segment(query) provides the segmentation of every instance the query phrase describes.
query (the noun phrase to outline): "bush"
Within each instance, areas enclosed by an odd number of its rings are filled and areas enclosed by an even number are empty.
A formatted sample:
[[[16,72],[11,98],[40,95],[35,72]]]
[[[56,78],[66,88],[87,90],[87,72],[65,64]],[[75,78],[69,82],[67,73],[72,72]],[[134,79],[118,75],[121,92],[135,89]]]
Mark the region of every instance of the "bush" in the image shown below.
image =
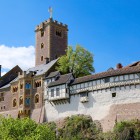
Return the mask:
[[[0,117],[0,139],[5,140],[54,140],[55,138],[55,134],[45,125],[38,124],[36,123],[32,120],[28,118],[20,119],[6,118]]]

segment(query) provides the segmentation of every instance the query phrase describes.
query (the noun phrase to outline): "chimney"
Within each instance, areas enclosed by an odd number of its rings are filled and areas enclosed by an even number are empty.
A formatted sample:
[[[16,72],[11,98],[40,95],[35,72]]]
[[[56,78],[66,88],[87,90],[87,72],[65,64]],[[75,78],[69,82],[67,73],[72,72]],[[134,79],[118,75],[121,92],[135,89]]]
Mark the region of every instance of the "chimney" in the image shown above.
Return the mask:
[[[1,77],[1,64],[0,66],[0,79]]]
[[[117,69],[121,69],[123,67],[121,63],[118,63],[116,66]]]

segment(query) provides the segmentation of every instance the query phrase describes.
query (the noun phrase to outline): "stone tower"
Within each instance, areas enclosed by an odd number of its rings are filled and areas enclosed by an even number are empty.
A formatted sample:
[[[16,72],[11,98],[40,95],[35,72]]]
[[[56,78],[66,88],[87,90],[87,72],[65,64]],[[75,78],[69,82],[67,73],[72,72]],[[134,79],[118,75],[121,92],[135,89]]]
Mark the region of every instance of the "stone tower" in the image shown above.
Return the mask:
[[[54,20],[51,18],[47,19],[49,20],[43,22],[39,25],[37,26],[35,30],[36,34],[36,52],[35,56],[36,58],[35,63],[36,67],[38,65],[47,63],[47,62],[55,59],[65,54],[65,51],[67,47],[67,36],[68,28],[66,24],[59,23],[58,21]]]

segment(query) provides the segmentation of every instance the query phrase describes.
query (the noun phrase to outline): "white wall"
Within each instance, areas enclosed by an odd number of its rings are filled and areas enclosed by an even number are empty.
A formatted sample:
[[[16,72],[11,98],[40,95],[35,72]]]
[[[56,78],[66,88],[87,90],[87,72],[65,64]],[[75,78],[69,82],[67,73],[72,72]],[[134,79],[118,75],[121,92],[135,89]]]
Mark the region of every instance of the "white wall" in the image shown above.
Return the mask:
[[[113,105],[122,104],[139,103],[140,101],[140,84],[139,75],[135,74],[130,74],[128,75],[123,75],[112,77],[110,78],[110,82],[105,83],[105,82],[104,78],[84,83],[71,86],[70,87],[71,92],[69,93],[71,94],[70,99],[70,103],[68,102],[62,102],[57,101],[57,104],[51,104],[47,99],[45,102],[45,106],[46,112],[45,116],[47,121],[55,121],[72,115],[79,114],[89,115],[91,116],[93,120],[97,120],[101,121],[105,119],[105,123],[110,121],[105,118],[109,115],[110,111],[110,110]],[[89,101],[81,104],[80,100],[81,98],[79,93],[77,92],[88,91],[86,90],[90,90],[88,97]],[[112,93],[116,93],[116,97],[112,97]],[[103,124],[103,129],[107,127]],[[110,125],[109,128],[111,128]],[[115,123],[114,121],[113,124]]]
[[[137,86],[131,85],[129,88],[129,86],[125,88],[123,87],[119,88],[113,89],[110,92],[110,89],[106,90],[101,90],[93,92],[89,92],[88,98],[89,96],[89,102],[83,103],[80,102],[80,95],[72,95],[70,99],[70,103],[53,105],[53,106],[47,101],[45,102],[46,116],[46,120],[51,121],[57,120],[67,116],[70,116],[75,114],[79,114],[92,115],[90,116],[94,119],[92,120],[99,120],[103,119],[106,115],[108,115],[110,108],[111,105],[116,104],[120,104],[131,103],[140,102],[140,85],[135,85]],[[112,92],[116,92],[116,97],[112,97]]]

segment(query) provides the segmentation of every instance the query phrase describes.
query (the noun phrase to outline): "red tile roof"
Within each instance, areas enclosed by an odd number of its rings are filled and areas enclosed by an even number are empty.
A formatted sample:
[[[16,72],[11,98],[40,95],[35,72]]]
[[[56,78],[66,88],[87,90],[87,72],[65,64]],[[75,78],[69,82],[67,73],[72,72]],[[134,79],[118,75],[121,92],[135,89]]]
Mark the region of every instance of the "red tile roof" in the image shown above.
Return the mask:
[[[85,77],[76,78],[72,84],[73,85],[75,84],[84,82],[98,79],[109,77],[128,74],[135,73],[136,73],[140,72],[140,61],[139,61],[137,62],[136,62],[132,64],[122,68],[114,70],[106,71],[107,72],[98,73],[93,75],[83,76]]]

